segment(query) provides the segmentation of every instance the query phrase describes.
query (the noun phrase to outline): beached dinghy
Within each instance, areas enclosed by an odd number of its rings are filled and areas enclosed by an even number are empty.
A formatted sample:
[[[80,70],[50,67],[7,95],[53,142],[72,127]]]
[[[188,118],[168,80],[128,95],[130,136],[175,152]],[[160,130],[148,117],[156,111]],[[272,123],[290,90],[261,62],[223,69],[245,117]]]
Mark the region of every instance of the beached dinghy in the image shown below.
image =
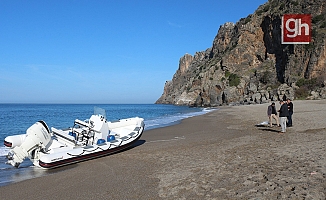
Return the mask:
[[[9,165],[10,164],[17,167],[27,158],[31,160],[35,166],[37,166],[48,169],[54,168],[104,156],[118,152],[130,147],[141,137],[144,129],[144,123],[142,118],[135,117],[112,122],[106,121],[105,111],[102,109],[100,114],[94,112],[90,119],[83,121],[76,119],[72,128],[62,130],[54,128],[49,129],[47,125],[44,121],[39,121],[26,130],[26,134],[10,136],[5,138],[4,144],[11,149],[7,156]]]

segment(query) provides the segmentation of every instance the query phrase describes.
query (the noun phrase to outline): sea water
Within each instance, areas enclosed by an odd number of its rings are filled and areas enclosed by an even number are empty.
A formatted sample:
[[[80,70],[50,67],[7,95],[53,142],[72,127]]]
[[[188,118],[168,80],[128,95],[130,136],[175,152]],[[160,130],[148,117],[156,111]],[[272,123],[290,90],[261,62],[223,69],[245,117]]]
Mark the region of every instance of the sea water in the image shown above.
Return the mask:
[[[9,135],[22,134],[26,133],[26,130],[36,122],[42,120],[46,122],[49,127],[54,127],[58,129],[61,129],[73,126],[75,119],[85,120],[90,118],[94,111],[94,107],[100,107],[106,111],[106,117],[108,121],[115,121],[119,119],[134,117],[139,117],[144,118],[145,130],[147,130],[172,125],[179,122],[183,119],[204,114],[212,110],[209,109],[201,108],[190,108],[186,106],[181,106],[154,104],[0,104],[0,142],[3,144],[0,144],[0,186],[6,185],[15,182],[41,176],[51,173],[55,173],[56,170],[45,170],[34,167],[28,159],[21,164],[20,168],[15,168],[10,165],[6,164],[6,156],[10,150],[3,145],[4,138]]]

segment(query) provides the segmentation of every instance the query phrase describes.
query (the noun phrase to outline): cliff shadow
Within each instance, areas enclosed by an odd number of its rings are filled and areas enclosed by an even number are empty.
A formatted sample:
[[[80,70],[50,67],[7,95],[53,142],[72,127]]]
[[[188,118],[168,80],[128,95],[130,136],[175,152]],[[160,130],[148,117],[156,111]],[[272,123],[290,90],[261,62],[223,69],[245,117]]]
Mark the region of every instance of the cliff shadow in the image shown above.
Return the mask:
[[[289,44],[285,45],[281,44],[282,29],[281,28],[281,16],[279,15],[269,15],[264,17],[262,22],[260,26],[262,28],[263,34],[264,32],[263,38],[265,49],[265,60],[268,60],[269,58],[268,54],[274,54],[275,56],[275,68],[277,75],[277,80],[282,84],[286,82],[285,71],[286,71],[289,58],[289,55],[294,54],[294,46],[293,44]]]

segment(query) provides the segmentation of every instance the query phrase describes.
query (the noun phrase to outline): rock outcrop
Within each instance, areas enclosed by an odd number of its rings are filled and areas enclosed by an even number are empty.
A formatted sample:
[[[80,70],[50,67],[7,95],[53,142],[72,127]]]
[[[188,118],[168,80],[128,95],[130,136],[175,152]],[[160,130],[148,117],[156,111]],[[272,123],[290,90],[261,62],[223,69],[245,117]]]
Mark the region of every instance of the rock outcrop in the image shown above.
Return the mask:
[[[195,53],[194,56],[187,54],[180,58],[179,67],[172,80],[166,82],[163,94],[155,103],[196,106],[217,106],[225,104],[246,104],[268,102],[288,98],[315,99],[326,98],[326,2],[322,0],[270,0],[262,5],[252,14],[239,20],[236,24],[228,22],[220,27],[211,47],[204,51]],[[281,44],[281,17],[287,13],[312,13],[312,41],[308,44]]]

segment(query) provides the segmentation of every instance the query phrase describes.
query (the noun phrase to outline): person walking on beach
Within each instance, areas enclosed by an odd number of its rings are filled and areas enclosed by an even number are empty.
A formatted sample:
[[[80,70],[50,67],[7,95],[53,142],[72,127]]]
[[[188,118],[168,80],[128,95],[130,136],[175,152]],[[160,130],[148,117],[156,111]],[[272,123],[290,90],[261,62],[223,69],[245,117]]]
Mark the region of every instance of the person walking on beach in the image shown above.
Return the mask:
[[[280,115],[279,113],[281,127],[282,129],[282,131],[278,133],[285,133],[286,131],[286,126],[287,118],[289,115],[289,113],[287,105],[284,101],[281,100],[280,103],[281,107],[279,111]]]
[[[268,118],[269,116],[269,121],[270,127],[273,127],[272,122],[272,121],[274,118],[277,124],[277,126],[280,126],[276,110],[274,101],[272,104],[268,106],[267,112]]]
[[[288,127],[292,127],[292,122],[293,108],[293,102],[292,104],[291,99],[287,99],[287,103],[289,114],[287,118],[288,122],[287,125]]]

